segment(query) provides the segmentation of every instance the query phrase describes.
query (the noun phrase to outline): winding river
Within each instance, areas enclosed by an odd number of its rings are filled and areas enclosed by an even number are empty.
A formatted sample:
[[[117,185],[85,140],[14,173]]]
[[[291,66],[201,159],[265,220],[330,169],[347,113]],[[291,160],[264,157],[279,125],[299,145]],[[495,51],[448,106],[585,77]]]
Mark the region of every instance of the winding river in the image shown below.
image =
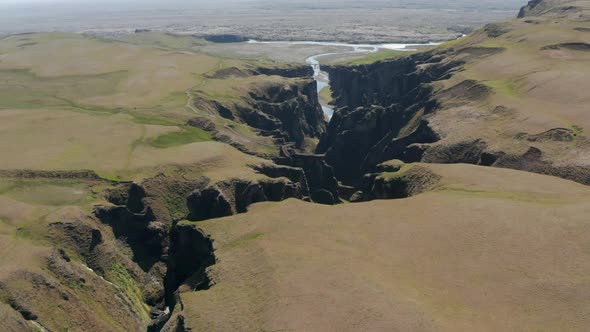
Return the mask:
[[[329,75],[327,72],[321,70],[321,66],[320,59],[323,57],[344,55],[360,53],[374,53],[380,50],[414,51],[424,47],[438,45],[438,43],[418,44],[397,44],[393,43],[389,44],[352,44],[332,42],[295,41],[263,41],[249,40],[248,43],[274,44],[297,45],[314,45],[349,48],[349,51],[325,53],[310,56],[304,61],[313,68],[314,76],[313,76],[317,83],[318,93],[330,84]],[[334,110],[332,106],[321,101],[321,105],[326,118],[330,119],[332,117]]]

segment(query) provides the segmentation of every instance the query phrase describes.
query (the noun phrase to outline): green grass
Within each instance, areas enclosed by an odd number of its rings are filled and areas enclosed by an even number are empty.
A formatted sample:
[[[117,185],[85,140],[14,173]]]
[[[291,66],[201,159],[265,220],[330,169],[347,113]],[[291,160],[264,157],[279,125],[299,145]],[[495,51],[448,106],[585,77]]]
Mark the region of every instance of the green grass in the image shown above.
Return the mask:
[[[18,239],[27,239],[32,240],[34,236],[33,231],[29,228],[24,227],[20,227],[15,230],[14,237]]]
[[[576,125],[572,125],[571,127],[573,131],[575,136],[578,136],[583,134],[583,130],[584,131],[582,127]]]
[[[78,280],[70,280],[68,283],[68,287],[72,289],[83,289],[84,285],[85,284]]]
[[[189,193],[180,189],[179,193],[169,189],[163,192],[160,196],[164,201],[167,208],[170,214],[174,218],[184,218],[188,215],[189,211],[186,202],[186,198]]]
[[[130,180],[124,178],[119,174],[110,173],[106,172],[98,172],[98,176],[102,179],[104,179],[104,180],[117,183],[126,181]]]
[[[485,84],[491,87],[497,93],[510,97],[517,98],[521,95],[518,89],[516,82],[507,79],[505,80],[498,80],[486,81]]]
[[[156,125],[169,126],[173,126],[177,125],[177,124],[171,121],[164,119],[151,115],[143,113],[135,112],[129,112],[126,114],[128,114],[133,117],[133,121],[139,124]]]
[[[73,104],[70,100],[96,96],[113,94],[117,91],[117,87],[120,82],[127,78],[129,73],[126,71],[119,71],[102,74],[78,76],[42,77],[35,74],[30,70],[26,69],[10,69],[8,70],[0,70],[0,108],[29,108],[53,106],[79,106]]]
[[[232,128],[235,132],[239,133],[244,136],[249,137],[253,137],[253,138],[257,136],[255,132],[252,129],[252,128],[246,125],[231,121],[231,125],[233,126]]]
[[[229,243],[228,243],[227,247],[232,248],[238,247],[261,238],[266,234],[259,232],[256,233],[248,234],[233,241]]]
[[[36,246],[46,246],[52,244],[46,234],[48,221],[47,217],[47,213],[50,213],[56,209],[47,209],[44,211],[37,209],[33,217],[25,220],[18,220],[18,225],[13,228],[12,238],[16,240],[23,240]]]
[[[211,135],[207,132],[203,130],[196,128],[186,126],[181,128],[181,131],[168,133],[159,136],[150,142],[151,145],[158,148],[165,148],[177,146],[184,145],[196,142],[200,142],[211,141],[212,139]]]
[[[171,93],[166,97],[161,100],[161,102],[165,104],[165,105],[174,104],[185,106],[187,99],[187,97],[184,91],[176,91],[178,92],[173,92]]]
[[[31,204],[35,204],[52,206],[81,205],[89,202],[93,199],[88,188],[88,184],[83,182],[71,181],[64,180],[60,181],[54,180],[26,180],[21,179],[17,180],[0,180],[0,194],[5,195],[19,201]]]
[[[263,145],[259,145],[260,152],[266,156],[270,157],[274,157],[279,155],[279,148],[274,146]]]
[[[111,267],[111,271],[114,278],[113,282],[119,286],[131,300],[137,312],[142,314],[142,320],[149,321],[148,313],[149,309],[144,301],[142,292],[134,279],[129,273],[125,267],[116,261]]]
[[[465,40],[465,38],[459,38],[457,39],[456,39],[444,42],[436,47],[438,49],[445,49],[453,47],[459,45],[463,44]]]
[[[119,42],[146,47],[154,47],[167,50],[196,51],[201,47],[207,44],[207,43],[204,39],[196,38],[192,36],[180,36],[157,32],[143,32],[145,33],[132,34],[117,36],[106,38],[100,38],[102,41],[114,43]]]
[[[513,201],[517,201],[542,205],[561,205],[573,203],[574,201],[570,199],[563,199],[542,197],[533,195],[528,193],[518,192],[506,192],[492,191],[472,190],[460,188],[452,188],[442,187],[439,191],[451,194],[464,195],[472,197],[479,197],[495,199],[500,199]]]
[[[388,50],[380,50],[380,51],[369,54],[361,58],[356,59],[342,62],[338,64],[353,65],[357,65],[370,64],[378,61],[395,59],[398,58],[409,55],[416,52],[410,51]]]
[[[406,164],[404,164],[400,169],[399,171],[395,172],[384,172],[379,175],[380,178],[387,179],[397,179],[403,176],[414,167],[414,165]]]
[[[506,49],[514,47],[515,45],[509,41],[504,39],[486,39],[486,40],[476,45],[477,47],[490,48],[502,48]]]
[[[332,95],[332,91],[330,87],[331,86],[326,86],[320,91],[319,95],[319,99],[324,102],[329,103],[333,100]]]

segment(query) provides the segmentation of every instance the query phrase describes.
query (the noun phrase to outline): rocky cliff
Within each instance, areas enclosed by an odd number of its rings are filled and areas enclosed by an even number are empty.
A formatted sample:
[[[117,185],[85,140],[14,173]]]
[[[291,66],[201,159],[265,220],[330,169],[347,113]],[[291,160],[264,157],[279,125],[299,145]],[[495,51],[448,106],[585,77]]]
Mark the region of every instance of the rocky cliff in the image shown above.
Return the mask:
[[[579,0],[571,1],[573,0],[530,0],[526,6],[522,7],[518,15],[518,18],[523,18],[533,16],[557,17],[578,20],[587,20],[590,16],[590,10],[587,1]]]
[[[307,65],[299,66],[301,65],[293,65],[295,66],[271,67],[260,67],[255,70],[255,74],[263,75],[274,76],[273,75],[286,77],[289,78],[293,78],[312,77],[314,73],[312,68]]]
[[[223,121],[224,125],[220,127],[220,121],[213,121],[216,117],[247,125],[259,136],[272,137],[274,146],[291,145],[297,149],[314,150],[317,140],[324,134],[326,127],[326,121],[317,94],[317,84],[314,79],[308,77],[309,71],[303,67],[294,66],[282,68],[257,68],[255,72],[249,72],[238,69],[214,73],[213,76],[224,75],[239,75],[244,81],[242,86],[236,87],[239,91],[238,98],[223,99],[206,95],[197,94],[192,101],[194,107],[200,115],[188,121],[188,125],[210,132],[215,139],[232,145],[246,153],[261,155],[248,148],[246,143],[257,140],[233,129],[234,124]],[[291,76],[302,75],[296,79]]]
[[[539,6],[543,4],[543,0],[530,0],[527,5],[522,7],[519,12],[518,17],[519,18],[523,18],[528,15],[532,13],[531,12],[535,11],[539,12],[540,10]]]
[[[588,43],[580,23],[565,19],[559,22],[544,20],[557,10],[577,6],[577,1],[565,1],[556,6],[550,1],[533,1],[523,9],[524,13],[534,13],[542,7],[552,10],[535,14],[543,21],[518,20],[488,25],[469,36],[433,49],[397,59],[359,66],[328,67],[337,109],[316,151],[326,155],[326,160],[334,169],[338,179],[348,184],[361,185],[363,174],[374,172],[378,163],[397,158],[406,162],[465,163],[511,168],[558,176],[590,185],[590,164],[584,156],[590,150],[584,131],[590,124],[582,114],[588,99],[576,93],[576,87],[587,83],[578,70],[588,71],[582,64],[588,59],[588,52],[580,45]],[[565,45],[559,34],[569,35],[573,38]],[[556,34],[547,35],[546,30]]]
[[[130,265],[140,281],[138,285],[143,301],[151,307],[152,319],[150,330],[159,331],[170,318],[170,313],[179,304],[175,294],[181,286],[196,290],[209,288],[205,268],[215,263],[210,241],[195,228],[179,225],[178,220],[201,221],[246,212],[249,205],[266,201],[280,201],[290,198],[308,199],[309,194],[304,171],[299,168],[293,168],[266,163],[256,167],[260,175],[254,178],[235,178],[213,183],[207,178],[188,181],[181,178],[161,175],[145,180],[140,183],[125,183],[106,190],[105,197],[111,204],[95,207],[96,218],[111,228],[114,238],[123,243],[131,250]],[[99,271],[104,270],[99,266],[92,266]]]
[[[378,173],[373,173],[367,174],[363,177],[363,181],[359,188],[360,189],[351,196],[349,200],[356,203],[380,199],[398,199],[405,198],[417,195],[433,189],[437,186],[441,178],[439,175],[418,164],[405,164],[398,160],[393,160],[379,165],[376,169]]]
[[[410,159],[414,152],[407,147],[415,143],[431,143],[437,140],[437,136],[422,118],[436,107],[436,101],[431,99],[432,89],[427,83],[447,78],[463,63],[459,60],[444,57],[445,52],[427,52],[392,61],[353,67],[328,67],[337,108],[325,134],[318,145],[317,152],[326,155],[327,162],[334,167],[338,178],[344,182],[353,183],[379,163],[391,159]]]
[[[272,136],[277,140],[277,144],[293,143],[298,149],[304,146],[306,138],[318,138],[324,133],[326,124],[323,113],[318,101],[316,81],[309,79],[299,79],[290,84],[274,83],[264,83],[254,88],[247,99],[249,107],[238,107],[237,111],[241,119],[254,128],[261,130],[262,134]]]

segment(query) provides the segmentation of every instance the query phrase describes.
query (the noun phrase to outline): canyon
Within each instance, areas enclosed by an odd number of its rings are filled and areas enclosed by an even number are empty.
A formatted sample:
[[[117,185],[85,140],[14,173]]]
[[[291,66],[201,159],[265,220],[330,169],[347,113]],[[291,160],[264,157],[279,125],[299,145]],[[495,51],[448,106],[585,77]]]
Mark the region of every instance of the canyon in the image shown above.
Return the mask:
[[[588,325],[588,228],[590,168],[588,101],[590,2],[581,0],[534,0],[523,6],[516,19],[488,24],[462,38],[359,65],[335,61],[320,66],[329,76],[332,117],[327,122],[318,87],[318,63],[287,63],[266,59],[219,57],[196,50],[212,42],[195,37],[139,31],[128,37],[107,38],[59,33],[14,35],[0,41],[0,119],[0,152],[9,157],[0,162],[0,312],[6,331],[94,331],[411,330],[415,331],[584,330]],[[86,56],[82,65],[69,59],[72,52]],[[38,55],[41,49],[53,56],[51,64]]]

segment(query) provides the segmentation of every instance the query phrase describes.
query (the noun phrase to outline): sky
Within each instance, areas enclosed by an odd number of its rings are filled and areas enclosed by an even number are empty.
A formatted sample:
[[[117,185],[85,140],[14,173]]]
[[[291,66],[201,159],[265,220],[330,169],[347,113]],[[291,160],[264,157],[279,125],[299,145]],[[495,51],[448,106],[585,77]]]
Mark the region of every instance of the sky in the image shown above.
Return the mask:
[[[169,3],[192,3],[223,2],[247,2],[251,0],[217,0],[213,1],[209,0],[148,0],[0,0],[0,4],[8,4],[12,5],[25,4],[37,4],[60,3],[65,3],[74,4],[87,2],[99,3],[103,3],[107,2],[114,3],[160,3],[164,4]]]
[[[188,5],[201,7],[207,4],[214,4],[218,5],[221,3],[225,4],[233,2],[247,2],[252,0],[217,0],[213,1],[209,0],[0,0],[0,7],[23,8],[40,8],[65,7],[80,8],[88,5],[89,4],[103,7],[107,5],[113,8],[126,8],[130,6],[140,4],[143,6],[157,7],[166,6],[177,6]]]
[[[0,0],[0,4],[20,4],[33,3],[37,3],[66,2],[74,3],[96,1],[94,0]]]
[[[101,4],[108,3],[118,3],[116,4],[125,3],[159,3],[182,2],[187,3],[212,2],[208,0],[175,0],[171,1],[161,0],[109,0],[45,0],[0,0],[0,5],[8,5],[15,6],[22,5],[41,4],[43,5],[55,3],[64,4],[70,4],[93,3]],[[214,2],[227,1],[229,0],[217,0]]]
[[[76,1],[76,0],[0,0],[0,4],[20,4],[39,3],[44,3],[58,2],[63,2],[70,1],[68,2]],[[84,0],[77,0],[79,1],[86,1]]]
[[[9,4],[13,5],[18,4],[29,4],[40,3],[44,4],[51,3],[76,3],[93,2],[102,3],[106,2],[117,3],[131,3],[135,2],[150,3],[180,3],[201,4],[227,2],[240,2],[244,3],[251,2],[258,2],[255,0],[190,0],[114,0],[0,0],[0,5],[5,4]],[[500,3],[504,2],[509,3],[526,3],[526,0],[472,0],[475,2],[481,2]],[[402,2],[411,3],[430,2],[427,0],[415,0],[411,1],[395,0],[382,0],[383,3],[397,3]],[[442,4],[464,3],[466,0],[438,0]],[[339,2],[338,0],[318,0],[317,3],[330,3]],[[289,0],[273,0],[279,2],[292,2]],[[364,0],[356,0],[355,2],[360,4]],[[340,0],[340,2],[347,2],[347,0]]]

